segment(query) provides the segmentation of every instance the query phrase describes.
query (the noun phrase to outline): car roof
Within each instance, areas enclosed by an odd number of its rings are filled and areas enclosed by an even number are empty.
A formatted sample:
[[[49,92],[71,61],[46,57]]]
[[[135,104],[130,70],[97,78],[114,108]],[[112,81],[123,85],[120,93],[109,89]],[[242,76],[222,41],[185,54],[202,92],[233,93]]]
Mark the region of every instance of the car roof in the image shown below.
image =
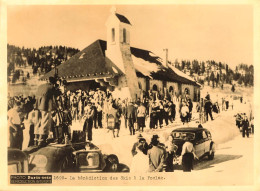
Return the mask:
[[[178,128],[173,130],[172,132],[195,132],[193,133],[198,132],[205,130],[208,131],[208,130],[204,128],[192,127],[181,127],[183,128]]]

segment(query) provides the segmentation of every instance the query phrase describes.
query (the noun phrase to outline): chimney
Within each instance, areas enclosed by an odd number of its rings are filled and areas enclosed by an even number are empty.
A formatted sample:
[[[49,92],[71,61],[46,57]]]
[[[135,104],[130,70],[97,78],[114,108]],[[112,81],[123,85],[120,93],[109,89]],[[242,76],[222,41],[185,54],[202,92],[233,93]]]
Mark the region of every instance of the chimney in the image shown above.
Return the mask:
[[[167,48],[162,50],[166,52],[166,56],[164,64],[165,67],[168,67],[168,49]]]

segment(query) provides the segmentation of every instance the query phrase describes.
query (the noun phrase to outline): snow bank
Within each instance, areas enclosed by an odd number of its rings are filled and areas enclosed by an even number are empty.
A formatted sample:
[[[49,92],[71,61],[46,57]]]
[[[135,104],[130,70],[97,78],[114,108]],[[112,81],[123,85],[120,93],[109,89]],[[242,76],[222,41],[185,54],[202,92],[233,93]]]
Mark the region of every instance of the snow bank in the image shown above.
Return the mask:
[[[240,134],[239,130],[235,124],[235,117],[231,115],[234,113],[230,111],[226,111],[228,112],[223,112],[218,115],[219,116],[214,116],[215,118],[215,120],[211,121],[206,122],[208,123],[203,124],[203,127],[208,129],[211,132],[213,141],[217,144],[221,144],[231,140],[235,137]]]

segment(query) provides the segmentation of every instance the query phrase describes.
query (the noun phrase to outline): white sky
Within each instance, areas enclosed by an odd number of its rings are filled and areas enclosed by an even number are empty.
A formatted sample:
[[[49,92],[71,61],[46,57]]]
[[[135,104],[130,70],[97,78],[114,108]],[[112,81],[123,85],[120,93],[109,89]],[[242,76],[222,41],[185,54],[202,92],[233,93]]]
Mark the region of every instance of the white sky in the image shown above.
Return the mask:
[[[240,63],[253,64],[253,7],[249,5],[116,5],[117,12],[127,17],[132,24],[132,30],[130,36],[131,46],[149,50],[164,58],[163,48],[169,48],[169,60],[193,59],[197,59],[201,61],[211,60],[220,61],[229,64],[232,68]],[[78,48],[81,50],[93,42],[98,39],[106,40],[106,30],[105,23],[110,13],[111,5],[44,5],[15,6],[13,5],[8,7],[7,12],[7,43],[19,46],[23,46],[27,48],[52,45],[63,45]]]

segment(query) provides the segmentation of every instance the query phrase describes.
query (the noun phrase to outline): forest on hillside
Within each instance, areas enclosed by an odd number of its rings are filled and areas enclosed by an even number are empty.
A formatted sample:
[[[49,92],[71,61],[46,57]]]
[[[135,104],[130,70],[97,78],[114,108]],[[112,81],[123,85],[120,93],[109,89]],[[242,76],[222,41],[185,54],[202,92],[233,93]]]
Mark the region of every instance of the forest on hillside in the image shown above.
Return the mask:
[[[205,84],[206,83],[211,86],[214,87],[222,86],[224,83],[233,85],[236,84],[248,86],[253,86],[254,84],[254,66],[241,63],[233,70],[230,68],[228,64],[220,62],[217,62],[213,60],[204,61],[192,60],[193,61],[185,60],[180,60],[182,61],[175,60],[174,62],[170,62],[170,64],[192,77],[201,84]]]
[[[241,63],[233,71],[226,63],[218,62],[211,60],[205,61],[191,60],[184,60],[178,61],[177,59],[174,61],[169,63],[190,76],[194,78],[198,83],[211,85],[213,87],[221,87],[224,83],[233,85],[237,84],[247,86],[254,86],[254,66]],[[67,60],[80,51],[79,49],[63,46],[44,46],[37,49],[33,48],[22,48],[12,45],[7,44],[7,59],[8,65],[7,72],[8,76],[12,76],[12,83],[19,79],[21,70],[15,69],[15,65],[19,67],[26,66],[30,66],[32,69],[32,75],[40,74],[44,74],[50,71],[54,67],[59,65]],[[27,73],[27,78],[31,75]]]

